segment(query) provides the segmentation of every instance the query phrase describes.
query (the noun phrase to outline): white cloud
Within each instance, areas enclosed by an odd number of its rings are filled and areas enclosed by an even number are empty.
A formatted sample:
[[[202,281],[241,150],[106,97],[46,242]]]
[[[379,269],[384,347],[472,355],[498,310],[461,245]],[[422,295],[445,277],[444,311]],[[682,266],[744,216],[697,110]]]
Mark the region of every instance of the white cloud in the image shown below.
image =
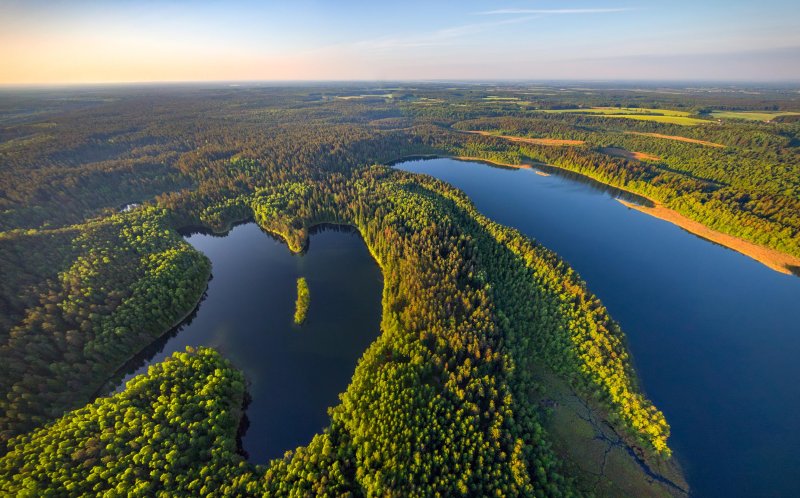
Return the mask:
[[[630,11],[630,8],[574,8],[570,9],[502,9],[479,12],[475,14],[482,15],[564,15],[587,14],[612,13]]]

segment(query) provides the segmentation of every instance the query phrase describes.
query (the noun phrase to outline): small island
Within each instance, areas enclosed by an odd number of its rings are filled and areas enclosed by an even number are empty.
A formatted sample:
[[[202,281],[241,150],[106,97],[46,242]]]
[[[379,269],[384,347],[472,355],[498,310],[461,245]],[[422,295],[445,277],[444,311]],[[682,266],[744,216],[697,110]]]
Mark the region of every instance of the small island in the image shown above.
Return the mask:
[[[294,324],[300,325],[305,321],[310,302],[310,294],[307,282],[304,277],[297,278],[297,294],[296,307],[294,317]]]

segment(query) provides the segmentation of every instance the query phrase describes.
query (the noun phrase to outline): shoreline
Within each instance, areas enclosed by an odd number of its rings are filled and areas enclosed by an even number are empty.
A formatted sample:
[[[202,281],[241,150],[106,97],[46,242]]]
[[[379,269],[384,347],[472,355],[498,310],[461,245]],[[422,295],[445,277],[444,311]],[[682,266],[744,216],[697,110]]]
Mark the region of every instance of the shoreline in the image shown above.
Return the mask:
[[[644,206],[615,197],[618,202],[629,208],[668,222],[681,228],[695,235],[749,257],[775,271],[787,275],[795,275],[790,267],[800,267],[800,258],[771,248],[750,242],[735,236],[720,232],[683,215],[644,195],[621,188],[561,167],[550,165],[544,165],[555,170],[580,175],[609,187],[646,199],[653,204],[653,207]],[[465,156],[449,156],[443,155],[435,157],[442,157],[465,161],[481,162],[509,168],[531,170],[543,176],[550,176],[544,172],[540,173],[534,164],[511,164],[480,158]]]
[[[178,328],[183,326],[186,321],[194,315],[205,298],[208,287],[208,283],[211,279],[212,273],[210,269],[205,280],[206,284],[203,290],[190,309],[186,312],[176,321],[170,326],[160,333],[150,342],[142,348],[128,357],[127,359],[116,367],[111,376],[106,378],[101,386],[95,390],[91,397],[90,403],[101,397],[107,397],[113,395],[120,386],[125,387],[126,382],[123,384],[124,377],[128,374],[122,372],[149,347]],[[117,377],[119,379],[113,387],[111,384]]]
[[[218,229],[204,225],[186,225],[176,229],[183,241],[191,233],[205,234],[217,237],[227,236],[233,228],[242,225],[253,223],[263,232],[285,244],[291,254],[297,255],[306,250],[312,230],[325,227],[326,225],[344,227],[354,230],[359,235],[372,258],[380,269],[383,279],[384,266],[366,240],[361,230],[357,225],[341,221],[321,221],[312,223],[307,227],[308,231],[303,245],[300,249],[293,248],[290,242],[289,235],[263,226],[253,217],[236,220],[226,222],[223,229]],[[103,384],[96,388],[90,396],[90,403],[101,397],[107,397],[115,394],[120,387],[124,389],[127,382],[123,383],[127,367],[146,351],[151,346],[180,328],[191,318],[196,314],[206,297],[213,271],[210,269],[205,279],[206,285],[191,307],[169,326],[161,332],[149,343],[134,353],[130,355],[113,370],[112,374],[104,379]],[[192,246],[194,250],[206,255]]]
[[[671,223],[695,235],[740,253],[753,259],[775,271],[789,275],[793,274],[789,266],[800,266],[800,258],[781,252],[777,250],[756,244],[737,237],[714,230],[671,209],[658,202],[653,201],[654,207],[641,206],[621,199],[615,199],[620,203],[627,207]]]
[[[603,408],[592,396],[581,394],[564,379],[544,365],[534,365],[528,369],[532,376],[542,387],[531,396],[531,400],[543,412],[542,423],[550,435],[554,451],[566,463],[576,469],[577,479],[587,487],[600,491],[597,496],[627,496],[687,498],[692,493],[677,455],[664,459],[640,448],[625,429],[610,421],[607,409]]]
[[[480,162],[502,167],[517,169],[521,169],[533,171],[535,174],[546,177],[551,176],[551,174],[537,168],[536,164],[527,163],[515,164],[505,163],[492,160],[466,156],[436,156],[438,157],[449,158],[463,161],[476,162]],[[546,167],[550,165],[542,165]]]

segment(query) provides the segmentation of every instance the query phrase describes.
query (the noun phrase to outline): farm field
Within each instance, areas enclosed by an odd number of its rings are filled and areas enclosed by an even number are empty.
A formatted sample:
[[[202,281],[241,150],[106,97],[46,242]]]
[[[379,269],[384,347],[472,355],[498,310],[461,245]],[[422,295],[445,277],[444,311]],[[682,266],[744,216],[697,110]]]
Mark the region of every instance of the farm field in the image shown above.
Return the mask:
[[[733,119],[757,121],[761,121],[768,122],[777,117],[786,116],[800,116],[800,113],[796,112],[783,112],[777,111],[773,112],[763,111],[765,112],[755,111],[713,111],[710,117],[717,119]]]
[[[506,139],[511,141],[536,145],[553,146],[573,146],[582,145],[586,142],[579,140],[560,139],[548,138],[531,138],[511,136],[491,133],[483,131],[473,131],[471,130],[466,132],[469,133]]]
[[[671,135],[667,135],[658,133],[649,133],[641,132],[627,131],[626,134],[644,136],[690,143],[707,146],[708,147],[721,148],[725,148],[725,145],[713,142],[695,139],[687,137]]]
[[[661,109],[601,107],[594,107],[590,108],[544,110],[541,112],[563,114],[579,114],[602,115],[602,117],[631,119],[687,126],[692,126],[702,124],[708,124],[707,120],[689,117],[690,113],[685,111]]]

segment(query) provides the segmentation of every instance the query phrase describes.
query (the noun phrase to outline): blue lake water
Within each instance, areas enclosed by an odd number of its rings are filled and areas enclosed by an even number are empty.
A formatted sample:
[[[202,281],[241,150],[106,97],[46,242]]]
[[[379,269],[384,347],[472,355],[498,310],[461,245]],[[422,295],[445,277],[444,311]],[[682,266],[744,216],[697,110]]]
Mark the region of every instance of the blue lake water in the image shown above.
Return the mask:
[[[676,226],[624,206],[614,199],[615,193],[591,182],[561,175],[541,176],[532,171],[500,168],[481,163],[442,158],[409,161],[394,165],[401,170],[432,175],[463,190],[483,213],[498,222],[512,226],[557,252],[579,272],[624,329],[644,391],[665,414],[673,432],[669,442],[685,471],[695,497],[766,496],[800,496],[800,425],[793,419],[800,410],[800,277],[778,273],[743,255],[693,235]]]
[[[378,335],[381,315],[382,276],[359,234],[353,229],[329,227],[312,232],[308,251],[301,255],[292,254],[284,243],[265,233],[254,222],[236,227],[225,237],[195,233],[186,240],[212,260],[212,275],[206,295],[189,321],[165,337],[128,366],[124,380],[146,371],[147,366],[189,346],[214,347],[244,373],[252,400],[246,412],[250,424],[243,438],[243,447],[252,462],[263,463],[307,443],[329,423],[327,408],[338,404],[338,394],[346,390],[358,360]],[[296,295],[296,279],[302,276],[307,280],[312,299],[306,320],[300,327],[293,324]]]

